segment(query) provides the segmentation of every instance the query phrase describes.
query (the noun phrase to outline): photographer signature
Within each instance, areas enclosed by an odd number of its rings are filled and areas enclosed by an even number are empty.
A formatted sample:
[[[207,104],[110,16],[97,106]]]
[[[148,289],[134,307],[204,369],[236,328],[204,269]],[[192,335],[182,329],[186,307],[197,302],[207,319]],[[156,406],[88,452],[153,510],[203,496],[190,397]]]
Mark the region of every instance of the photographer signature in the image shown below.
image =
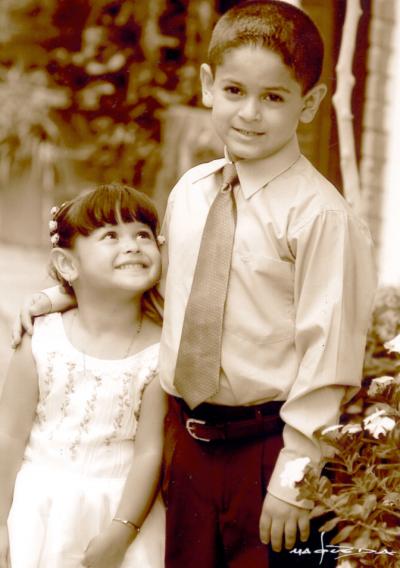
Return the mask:
[[[319,564],[321,565],[326,554],[337,554],[336,558],[340,557],[341,559],[357,555],[365,554],[394,556],[399,553],[385,548],[379,551],[367,548],[361,548],[348,545],[337,545],[325,544],[324,540],[325,532],[321,532],[321,548],[317,549],[303,548],[294,548],[289,551],[290,554],[294,554],[299,556],[315,554],[320,554],[320,560]]]

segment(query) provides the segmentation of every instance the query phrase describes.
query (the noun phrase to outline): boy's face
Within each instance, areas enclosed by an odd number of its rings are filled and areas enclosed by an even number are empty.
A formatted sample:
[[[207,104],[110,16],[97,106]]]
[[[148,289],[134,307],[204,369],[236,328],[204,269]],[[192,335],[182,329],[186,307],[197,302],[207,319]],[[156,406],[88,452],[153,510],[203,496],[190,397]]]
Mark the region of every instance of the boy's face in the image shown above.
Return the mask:
[[[262,159],[277,153],[289,143],[295,135],[299,121],[308,122],[312,120],[325,93],[325,85],[318,85],[302,96],[302,88],[279,55],[269,49],[245,45],[227,51],[221,64],[217,66],[214,76],[210,67],[204,64],[201,69],[201,75],[204,105],[212,109],[212,119],[217,133],[226,145],[232,159]]]

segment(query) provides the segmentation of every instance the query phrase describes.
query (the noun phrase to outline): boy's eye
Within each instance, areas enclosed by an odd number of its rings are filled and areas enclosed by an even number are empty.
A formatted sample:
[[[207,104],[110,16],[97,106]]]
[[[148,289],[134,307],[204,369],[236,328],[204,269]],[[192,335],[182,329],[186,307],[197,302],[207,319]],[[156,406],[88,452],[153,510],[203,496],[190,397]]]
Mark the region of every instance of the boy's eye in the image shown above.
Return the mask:
[[[283,102],[284,100],[282,96],[278,94],[274,93],[267,93],[264,97],[265,100],[272,102]]]
[[[226,93],[233,95],[239,95],[241,94],[241,90],[240,88],[236,86],[230,85],[231,86],[226,86],[224,89]]]

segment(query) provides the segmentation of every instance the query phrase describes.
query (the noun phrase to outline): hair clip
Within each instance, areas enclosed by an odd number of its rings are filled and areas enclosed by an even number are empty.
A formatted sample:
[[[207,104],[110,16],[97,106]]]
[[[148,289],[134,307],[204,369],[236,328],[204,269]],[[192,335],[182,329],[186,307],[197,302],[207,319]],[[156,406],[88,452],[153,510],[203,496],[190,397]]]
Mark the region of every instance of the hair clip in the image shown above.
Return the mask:
[[[58,206],[53,206],[50,210],[50,214],[53,219],[56,216],[60,209]]]
[[[59,235],[58,233],[54,233],[50,238],[50,240],[53,246],[56,246],[58,243],[60,239]]]
[[[157,238],[157,242],[159,246],[161,246],[165,244],[166,240],[164,236],[162,235],[158,235]]]
[[[49,231],[52,233],[56,231],[57,231],[58,225],[57,221],[53,220],[50,220],[48,225],[49,227]]]

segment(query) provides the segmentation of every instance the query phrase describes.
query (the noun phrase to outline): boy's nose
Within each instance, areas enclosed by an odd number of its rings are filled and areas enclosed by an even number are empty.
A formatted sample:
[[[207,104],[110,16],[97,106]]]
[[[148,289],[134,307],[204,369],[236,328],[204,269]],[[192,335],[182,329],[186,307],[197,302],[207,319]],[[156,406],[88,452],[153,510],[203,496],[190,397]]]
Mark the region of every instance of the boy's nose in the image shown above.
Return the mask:
[[[246,100],[242,104],[239,114],[242,119],[249,121],[260,120],[261,116],[259,101],[250,98]]]

